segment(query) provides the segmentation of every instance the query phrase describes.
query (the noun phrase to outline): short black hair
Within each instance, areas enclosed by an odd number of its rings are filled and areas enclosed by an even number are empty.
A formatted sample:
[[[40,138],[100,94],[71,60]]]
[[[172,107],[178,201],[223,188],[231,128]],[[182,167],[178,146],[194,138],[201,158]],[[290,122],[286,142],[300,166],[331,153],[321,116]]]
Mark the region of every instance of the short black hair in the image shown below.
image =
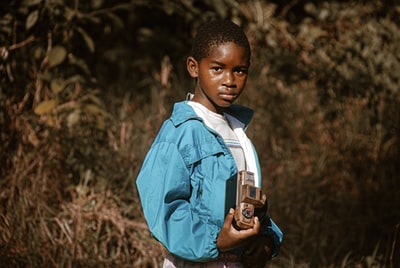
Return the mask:
[[[202,58],[208,57],[213,49],[225,43],[232,42],[239,46],[244,48],[249,61],[250,63],[251,51],[248,39],[243,30],[239,26],[232,22],[227,20],[215,20],[201,26],[198,30],[193,42],[192,46],[191,55],[196,61],[200,62]]]

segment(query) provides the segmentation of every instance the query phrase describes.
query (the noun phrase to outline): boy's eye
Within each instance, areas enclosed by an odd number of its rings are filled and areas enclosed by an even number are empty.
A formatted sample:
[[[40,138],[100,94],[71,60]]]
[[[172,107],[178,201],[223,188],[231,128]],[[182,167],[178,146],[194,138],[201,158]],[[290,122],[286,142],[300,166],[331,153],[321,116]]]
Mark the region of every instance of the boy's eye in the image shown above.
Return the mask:
[[[239,74],[247,74],[247,69],[238,69],[234,71],[237,72]]]
[[[220,67],[213,67],[211,68],[215,71],[219,71],[223,69]]]

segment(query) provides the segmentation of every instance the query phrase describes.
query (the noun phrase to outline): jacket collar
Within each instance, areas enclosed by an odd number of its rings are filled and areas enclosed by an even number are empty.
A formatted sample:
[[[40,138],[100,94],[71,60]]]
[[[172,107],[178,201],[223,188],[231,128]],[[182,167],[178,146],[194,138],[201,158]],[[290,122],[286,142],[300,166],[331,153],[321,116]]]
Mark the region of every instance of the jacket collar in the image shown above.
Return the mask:
[[[190,119],[194,119],[202,121],[201,117],[198,117],[191,106],[187,104],[187,101],[180,101],[182,102],[175,103],[172,114],[170,119],[175,126],[177,126]],[[234,117],[244,124],[244,129],[246,129],[252,118],[254,113],[252,109],[243,106],[237,105],[231,105],[225,112]]]

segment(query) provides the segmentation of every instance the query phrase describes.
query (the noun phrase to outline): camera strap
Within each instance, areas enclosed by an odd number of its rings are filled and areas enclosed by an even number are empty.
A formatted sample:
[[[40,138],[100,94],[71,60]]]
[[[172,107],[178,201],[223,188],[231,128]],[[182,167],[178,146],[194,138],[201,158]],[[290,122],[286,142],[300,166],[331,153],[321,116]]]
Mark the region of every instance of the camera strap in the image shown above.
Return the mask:
[[[259,172],[257,163],[253,146],[251,142],[248,138],[244,131],[243,126],[244,128],[244,124],[234,117],[228,114],[225,114],[225,115],[237,137],[243,149],[246,161],[247,172],[248,171],[253,172],[254,176],[255,186],[260,187],[261,187],[261,182],[259,176]]]

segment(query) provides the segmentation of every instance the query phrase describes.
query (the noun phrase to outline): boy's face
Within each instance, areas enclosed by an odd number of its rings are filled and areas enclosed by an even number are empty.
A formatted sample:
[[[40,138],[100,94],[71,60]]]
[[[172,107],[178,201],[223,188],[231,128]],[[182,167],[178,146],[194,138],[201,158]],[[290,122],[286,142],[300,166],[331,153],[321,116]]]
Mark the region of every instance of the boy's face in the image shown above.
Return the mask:
[[[211,111],[222,114],[225,108],[229,107],[241,94],[245,87],[248,74],[249,64],[249,60],[243,47],[239,46],[232,42],[228,42],[213,49],[208,57],[202,59],[198,62],[190,56],[187,61],[187,67],[189,72],[192,77],[197,78],[197,83],[194,96],[192,100],[201,103]]]

